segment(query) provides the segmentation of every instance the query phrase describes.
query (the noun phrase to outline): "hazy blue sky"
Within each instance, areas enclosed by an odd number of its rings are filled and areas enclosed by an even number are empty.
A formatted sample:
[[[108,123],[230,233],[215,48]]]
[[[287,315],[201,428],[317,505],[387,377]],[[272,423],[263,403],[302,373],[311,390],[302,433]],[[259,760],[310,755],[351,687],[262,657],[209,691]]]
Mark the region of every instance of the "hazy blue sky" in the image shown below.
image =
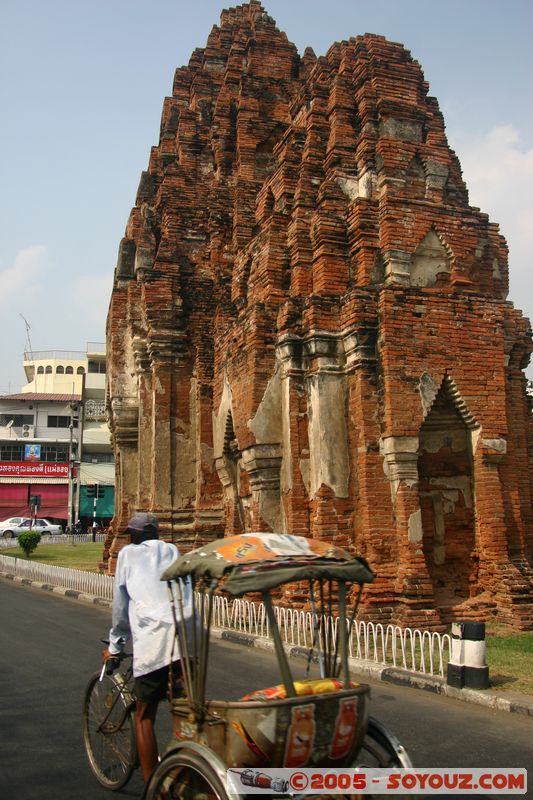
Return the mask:
[[[0,37],[1,110],[0,143],[1,162],[0,310],[2,330],[0,349],[0,392],[16,389],[25,382],[21,363],[27,335],[21,313],[29,320],[32,349],[84,349],[86,341],[103,341],[112,277],[118,247],[151,146],[157,143],[163,97],[171,92],[174,68],[187,63],[194,47],[202,47],[224,4],[214,0],[93,0],[89,4],[69,0],[22,0],[3,4]],[[309,44],[320,56],[333,41],[370,31],[404,43],[421,64],[446,120],[449,142],[459,156],[473,203],[499,223],[510,247],[511,299],[533,319],[531,268],[533,248],[533,47],[533,2],[527,0],[273,0],[262,4],[301,51]]]

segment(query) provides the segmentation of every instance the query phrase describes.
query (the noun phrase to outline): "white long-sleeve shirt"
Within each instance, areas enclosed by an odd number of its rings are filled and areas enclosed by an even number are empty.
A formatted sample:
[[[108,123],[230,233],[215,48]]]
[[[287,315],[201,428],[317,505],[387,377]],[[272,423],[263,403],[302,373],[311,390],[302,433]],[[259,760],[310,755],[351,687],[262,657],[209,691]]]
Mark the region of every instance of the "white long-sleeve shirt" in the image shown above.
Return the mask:
[[[112,625],[109,636],[109,652],[113,654],[120,653],[131,636],[133,643],[133,673],[136,678],[162,667],[179,658],[179,649],[175,637],[174,622],[166,582],[160,580],[161,575],[180,554],[175,545],[156,539],[124,547],[120,552],[117,561],[112,612]],[[189,582],[181,582],[182,601],[186,619],[190,616],[192,599]],[[176,605],[178,620],[179,613]]]

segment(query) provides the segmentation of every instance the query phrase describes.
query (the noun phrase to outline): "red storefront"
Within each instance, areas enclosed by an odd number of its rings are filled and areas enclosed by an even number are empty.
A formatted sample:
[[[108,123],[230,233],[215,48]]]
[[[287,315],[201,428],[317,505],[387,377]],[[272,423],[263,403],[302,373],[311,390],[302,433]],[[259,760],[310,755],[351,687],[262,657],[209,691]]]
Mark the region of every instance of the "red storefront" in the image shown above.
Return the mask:
[[[31,516],[30,497],[39,495],[40,501],[38,516],[53,519],[68,520],[68,471],[69,467],[68,463],[45,462],[5,462],[0,462],[0,521],[13,516]]]

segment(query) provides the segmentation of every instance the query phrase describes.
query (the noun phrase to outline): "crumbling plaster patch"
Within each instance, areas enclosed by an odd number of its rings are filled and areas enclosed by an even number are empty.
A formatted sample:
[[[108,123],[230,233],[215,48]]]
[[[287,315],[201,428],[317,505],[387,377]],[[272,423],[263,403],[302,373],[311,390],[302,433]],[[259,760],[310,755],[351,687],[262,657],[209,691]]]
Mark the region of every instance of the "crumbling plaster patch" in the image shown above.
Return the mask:
[[[496,438],[492,438],[482,439],[482,443],[486,448],[502,455],[506,454],[507,450],[507,441],[501,437]]]
[[[411,286],[431,287],[435,285],[437,281],[437,276],[444,273],[450,274],[451,270],[450,256],[443,245],[434,229],[432,228],[424,238],[414,254],[411,269]]]
[[[451,513],[454,509],[456,503],[458,499],[458,492],[462,493],[466,508],[472,508],[473,504],[472,487],[472,483],[471,478],[467,475],[462,476],[446,477],[430,478],[430,484],[441,489],[441,494],[444,500],[448,501],[443,508],[444,513]],[[456,491],[445,491],[447,489]]]
[[[282,439],[282,460],[280,470],[280,489],[282,494],[290,492],[292,488],[292,460],[290,435],[290,380],[286,377],[280,384]]]
[[[301,458],[299,461],[299,466],[302,479],[308,495],[310,491],[310,458]]]
[[[337,183],[346,197],[351,202],[359,198],[369,199],[375,194],[377,185],[377,177],[374,171],[366,171],[358,177],[338,175],[337,179]]]
[[[173,505],[177,510],[188,506],[195,499],[196,493],[197,463],[196,442],[197,438],[196,431],[196,399],[197,383],[195,379],[191,377],[189,395],[189,421],[174,417],[172,421],[172,432],[174,453],[179,454],[180,470],[172,470],[174,480],[173,493]]]
[[[424,431],[421,437],[421,450],[431,453],[437,453],[444,447],[450,448],[454,452],[460,452],[464,451],[467,444],[467,438],[465,429],[451,428],[446,430],[432,431]]]
[[[439,386],[432,376],[429,373],[425,372],[420,377],[420,379],[418,387],[421,398],[422,407],[424,412],[424,416],[426,416],[434,402],[439,390]]]
[[[223,390],[218,410],[218,413],[213,413],[213,441],[214,457],[218,459],[223,456],[224,442],[226,427],[228,413],[232,413],[232,405],[233,407],[231,387],[225,373]]]
[[[394,503],[401,481],[408,486],[413,487],[418,481],[418,474],[417,463],[419,447],[419,437],[405,436],[392,436],[380,439],[380,452],[383,457],[383,470],[391,485],[391,495]]]
[[[410,515],[408,523],[408,538],[411,543],[418,544],[422,542],[423,536],[423,532],[421,510],[419,509]]]
[[[348,497],[349,474],[348,441],[345,410],[345,382],[343,376],[319,374],[309,377],[308,384],[309,442],[310,450],[310,496],[314,497],[322,485],[329,486],[337,497]]]
[[[248,421],[248,427],[254,435],[257,443],[280,443],[282,438],[281,391],[281,370],[278,364],[273,376],[268,383],[265,392],[254,417]]]

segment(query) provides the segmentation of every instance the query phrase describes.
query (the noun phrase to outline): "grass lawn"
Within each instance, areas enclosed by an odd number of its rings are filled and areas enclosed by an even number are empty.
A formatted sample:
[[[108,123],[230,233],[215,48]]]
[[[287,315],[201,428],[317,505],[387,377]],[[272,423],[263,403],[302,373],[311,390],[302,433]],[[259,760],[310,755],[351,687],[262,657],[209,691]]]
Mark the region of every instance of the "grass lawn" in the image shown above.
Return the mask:
[[[506,626],[499,625],[495,623],[488,623],[486,641],[486,661],[489,666],[489,678],[492,688],[499,690],[505,690],[521,692],[533,696],[533,632],[515,633]]]
[[[63,566],[88,571],[98,572],[98,564],[101,560],[103,551],[103,544],[99,542],[89,542],[72,544],[66,542],[65,544],[51,545],[39,545],[33,552],[29,560],[55,566]],[[25,559],[27,559],[20,547],[0,549],[0,554]]]

